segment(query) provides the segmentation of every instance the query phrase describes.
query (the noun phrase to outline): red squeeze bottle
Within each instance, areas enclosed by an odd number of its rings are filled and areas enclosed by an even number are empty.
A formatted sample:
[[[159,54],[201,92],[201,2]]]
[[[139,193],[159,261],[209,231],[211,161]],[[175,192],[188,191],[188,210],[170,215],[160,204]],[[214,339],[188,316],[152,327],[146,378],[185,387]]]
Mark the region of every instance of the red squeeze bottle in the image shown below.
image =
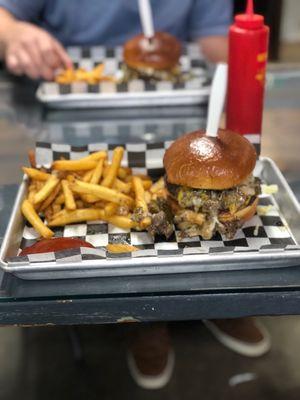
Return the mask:
[[[230,27],[229,34],[229,55],[226,123],[228,129],[244,134],[261,134],[266,66],[267,60],[268,50],[269,28],[265,25],[263,16],[254,13],[253,8],[253,0],[248,0],[246,14],[236,15],[234,24]]]

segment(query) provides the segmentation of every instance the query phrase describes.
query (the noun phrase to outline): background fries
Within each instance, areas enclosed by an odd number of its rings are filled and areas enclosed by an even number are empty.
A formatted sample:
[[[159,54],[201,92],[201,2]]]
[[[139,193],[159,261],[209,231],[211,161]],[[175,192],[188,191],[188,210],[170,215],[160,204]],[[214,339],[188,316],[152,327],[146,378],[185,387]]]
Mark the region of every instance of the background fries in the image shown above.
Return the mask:
[[[160,192],[165,190],[163,179],[153,184],[151,178],[145,175],[133,176],[130,168],[121,166],[124,151],[123,147],[116,147],[113,152],[112,160],[108,161],[108,155],[106,151],[99,151],[78,160],[55,160],[49,170],[39,169],[35,167],[23,167],[23,171],[28,177],[28,195],[22,206],[22,213],[42,237],[49,238],[54,234],[48,227],[63,226],[69,224],[97,220],[105,221],[123,229],[135,228],[139,230],[146,229],[152,222],[148,209],[148,205]],[[110,251],[126,251],[124,246],[118,250],[113,248],[117,244],[113,244]],[[30,159],[34,158],[31,153]]]
[[[110,81],[114,82],[117,80],[112,76],[104,74],[104,68],[105,68],[104,64],[98,64],[98,65],[91,70],[90,72],[83,68],[73,69],[67,69],[62,71],[55,77],[55,81],[60,84],[70,84],[74,82],[85,82],[89,84],[96,84],[102,81]]]

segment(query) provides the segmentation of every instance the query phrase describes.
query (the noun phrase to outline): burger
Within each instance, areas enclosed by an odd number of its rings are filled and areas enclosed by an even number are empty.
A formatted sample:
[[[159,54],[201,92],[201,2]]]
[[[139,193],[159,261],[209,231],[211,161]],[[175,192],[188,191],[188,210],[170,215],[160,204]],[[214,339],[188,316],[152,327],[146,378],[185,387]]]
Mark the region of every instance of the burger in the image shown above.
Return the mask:
[[[154,36],[150,39],[141,34],[134,37],[125,43],[123,51],[123,57],[126,68],[125,72],[129,78],[139,78],[159,80],[174,80],[180,74],[179,63],[179,59],[181,55],[181,43],[177,38],[165,32],[156,32]]]
[[[166,174],[165,181],[167,192],[167,201],[174,217],[174,222],[180,230],[183,236],[195,236],[199,235],[206,240],[211,239],[216,232],[223,234],[229,239],[233,238],[240,227],[255,214],[260,192],[260,181],[252,175],[257,156],[254,146],[244,137],[231,131],[220,129],[217,137],[209,137],[202,131],[197,131],[185,134],[174,142],[166,151],[163,160]]]

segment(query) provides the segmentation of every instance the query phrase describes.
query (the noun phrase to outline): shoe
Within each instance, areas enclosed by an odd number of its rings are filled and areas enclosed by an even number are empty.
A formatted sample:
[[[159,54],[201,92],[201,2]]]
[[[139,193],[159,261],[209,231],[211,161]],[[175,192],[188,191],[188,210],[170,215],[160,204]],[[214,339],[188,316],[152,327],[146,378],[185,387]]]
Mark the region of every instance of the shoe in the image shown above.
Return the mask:
[[[241,355],[249,357],[259,357],[265,354],[270,350],[271,344],[271,339],[269,334],[263,324],[256,319],[252,318],[239,318],[235,319],[204,320],[202,321],[218,341],[231,350]]]
[[[150,325],[138,330],[133,336],[133,340],[131,340],[131,345],[128,351],[127,356],[128,367],[132,377],[138,386],[145,389],[161,389],[169,382],[174,368],[175,360],[174,352],[171,346],[167,329],[164,325],[162,327],[155,325]]]

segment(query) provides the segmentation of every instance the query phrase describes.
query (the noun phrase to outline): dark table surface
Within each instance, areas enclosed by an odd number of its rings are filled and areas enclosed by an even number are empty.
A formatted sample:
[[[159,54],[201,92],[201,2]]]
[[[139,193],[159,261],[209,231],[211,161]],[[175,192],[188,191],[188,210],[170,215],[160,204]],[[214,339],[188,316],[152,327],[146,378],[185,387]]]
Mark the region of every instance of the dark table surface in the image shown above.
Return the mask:
[[[300,267],[288,267],[265,270],[213,272],[149,276],[141,276],[43,281],[28,281],[0,272],[0,324],[38,325],[43,324],[88,324],[131,321],[180,320],[245,316],[250,315],[300,314]],[[3,237],[21,174],[20,168],[26,161],[26,152],[38,140],[57,142],[71,142],[76,145],[105,141],[113,143],[146,141],[150,142],[174,139],[183,132],[205,126],[206,109],[197,107],[72,111],[51,111],[45,109],[34,100],[35,86],[25,80],[13,80],[3,72],[0,77],[0,242]],[[273,158],[280,167],[299,198],[300,193],[299,166],[300,142],[298,138],[300,106],[300,75],[298,70],[289,71],[283,67],[276,66],[269,75],[269,87],[267,94],[262,146],[262,153]]]

